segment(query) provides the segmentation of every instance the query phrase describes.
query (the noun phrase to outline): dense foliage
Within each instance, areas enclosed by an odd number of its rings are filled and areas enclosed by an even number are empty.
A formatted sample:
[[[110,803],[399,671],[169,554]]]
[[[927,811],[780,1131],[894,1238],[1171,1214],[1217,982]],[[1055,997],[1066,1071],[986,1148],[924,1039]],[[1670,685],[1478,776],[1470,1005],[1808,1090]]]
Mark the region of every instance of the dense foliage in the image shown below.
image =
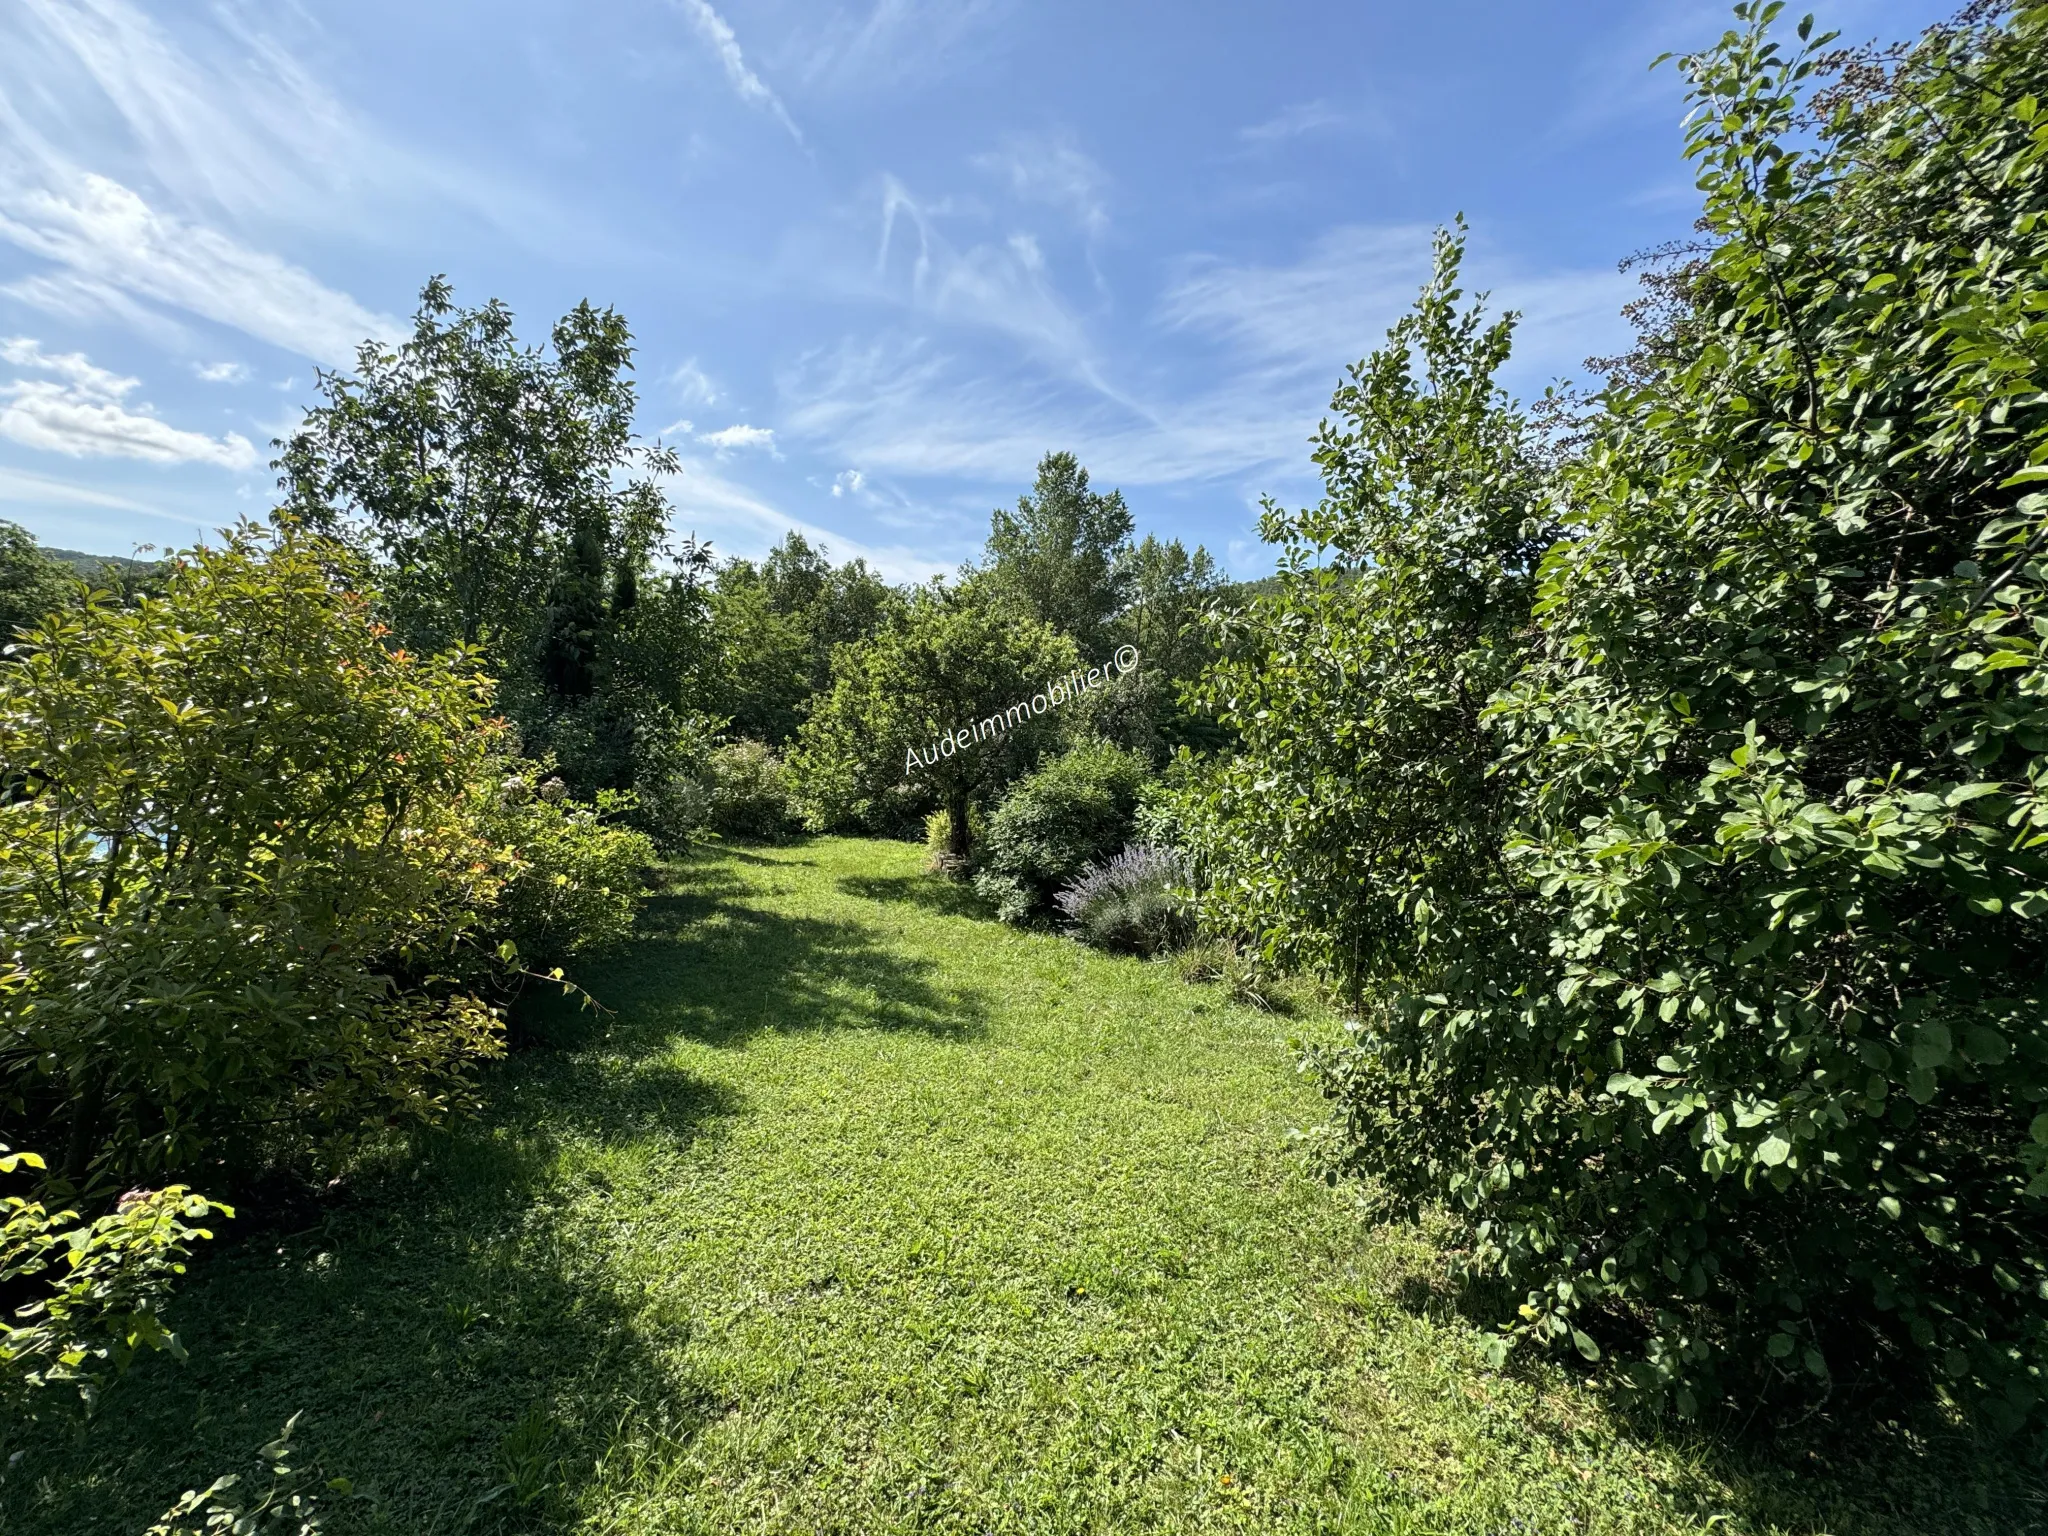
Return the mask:
[[[67,566],[45,554],[23,528],[0,519],[0,648],[12,643],[17,632],[33,624],[65,602],[79,583],[76,574]]]
[[[425,658],[391,645],[343,549],[287,526],[274,534],[245,528],[180,563],[163,594],[123,607],[101,594],[59,611],[30,633],[26,655],[0,671],[0,758],[11,786],[0,808],[0,1086],[10,1119],[62,1154],[61,1174],[76,1187],[223,1159],[241,1167],[338,1143],[390,1119],[431,1119],[468,1098],[470,1064],[498,1050],[499,1021],[479,995],[516,951],[493,952],[508,937],[570,949],[585,926],[616,932],[631,891],[585,892],[580,882],[621,862],[596,829],[565,823],[562,806],[522,810],[504,803],[517,778],[488,709],[489,687],[463,652]]]
[[[1130,540],[1134,522],[1120,492],[1101,493],[1091,489],[1088,472],[1070,452],[1047,453],[1039,465],[1032,493],[1020,497],[1014,511],[998,508],[992,514],[985,569],[993,594],[1073,639],[1085,657],[1096,661],[1109,646],[1109,627],[1128,604],[1133,574]]]
[[[2042,922],[2048,915],[2048,680],[2038,649],[2048,630],[2048,393],[2048,184],[2048,6],[1938,29],[1893,64],[1773,41],[1776,6],[1741,8],[1742,28],[1684,65],[1696,104],[1688,145],[1706,195],[1704,247],[1664,278],[1648,332],[1555,469],[1490,382],[1508,334],[1452,312],[1455,242],[1417,313],[1341,395],[1318,456],[1331,489],[1323,508],[1268,528],[1326,564],[1294,560],[1279,595],[1257,606],[1212,687],[1247,751],[1194,799],[1216,916],[1338,973],[1362,1003],[1357,1043],[1320,1061],[1342,1117],[1333,1166],[1370,1176],[1400,1205],[1443,1200],[1468,1231],[1467,1264],[1520,1292],[1518,1332],[1620,1354],[1633,1386],[1691,1411],[1723,1395],[1814,1393],[1863,1372],[1923,1377],[2007,1427],[2039,1416],[2048,1357],[2048,1019]]]
[[[1078,657],[1071,639],[992,600],[982,584],[920,587],[874,638],[836,651],[832,691],[815,700],[788,764],[798,800],[813,828],[854,827],[898,831],[935,806],[948,811],[955,859],[970,854],[968,806],[979,793],[1012,777],[1055,737],[1057,719],[1030,708],[1032,698],[1075,670]],[[1002,729],[968,741],[978,722],[1001,719],[1010,712]]]
[[[974,881],[978,893],[994,904],[1001,919],[1012,922],[1039,921],[1051,915],[1055,894],[1091,864],[1108,858],[1129,840],[1141,788],[1150,774],[1144,758],[1108,743],[1088,741],[1055,756],[1011,786],[991,814]]]
[[[676,464],[671,451],[634,442],[631,333],[618,313],[581,304],[554,326],[548,349],[521,347],[502,303],[461,310],[438,277],[423,290],[412,336],[392,351],[365,342],[354,375],[321,373],[325,403],[309,413],[278,459],[288,514],[374,554],[386,613],[400,643],[424,654],[458,643],[478,648],[529,754],[554,756],[572,791],[585,799],[604,789],[639,791],[634,811],[646,830],[673,846],[687,839],[702,803],[687,792],[709,740],[697,713],[712,690],[717,666],[703,584],[710,552],[686,542],[673,569],[658,569],[670,515],[657,481]]]
[[[796,736],[810,699],[830,688],[834,648],[867,639],[903,606],[902,594],[857,559],[836,567],[800,534],[793,531],[760,563],[735,558],[721,566],[709,597],[719,665],[714,707],[737,736],[780,748]]]
[[[787,768],[780,756],[764,742],[743,739],[725,744],[713,752],[710,759],[710,823],[715,831],[730,837],[772,842],[785,839],[801,825],[792,799]]]

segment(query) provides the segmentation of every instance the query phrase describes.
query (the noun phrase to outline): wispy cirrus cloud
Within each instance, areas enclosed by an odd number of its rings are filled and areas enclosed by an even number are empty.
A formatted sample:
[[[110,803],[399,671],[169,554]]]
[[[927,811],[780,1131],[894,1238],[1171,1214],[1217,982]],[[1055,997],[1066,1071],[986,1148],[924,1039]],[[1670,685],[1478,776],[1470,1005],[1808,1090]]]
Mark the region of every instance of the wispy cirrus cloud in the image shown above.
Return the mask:
[[[1203,386],[1189,391],[1175,375],[1140,377],[1126,386],[1091,388],[1081,376],[1020,360],[1004,371],[932,339],[899,335],[814,351],[783,372],[779,421],[789,439],[810,442],[871,472],[912,477],[1015,481],[1050,447],[1072,448],[1105,483],[1165,486],[1222,481],[1245,494],[1311,477],[1306,446],[1346,365],[1376,348],[1430,275],[1432,230],[1424,226],[1349,226],[1327,232],[1292,261],[1257,263],[1194,255],[1183,259],[1157,302],[1150,324],[1200,346]],[[1530,272],[1480,252],[1471,261],[1472,287],[1493,286],[1490,309],[1522,311],[1513,379],[1537,386],[1617,337],[1629,281],[1610,270]]]
[[[1240,129],[1237,138],[1245,145],[1263,149],[1321,130],[1348,125],[1352,119],[1350,115],[1325,101],[1319,99],[1291,104],[1258,123]]]
[[[891,581],[921,582],[946,569],[949,562],[935,558],[927,548],[863,542],[794,515],[700,459],[684,458],[675,474],[663,477],[662,486],[675,513],[671,524],[717,542],[757,548],[764,538],[777,539],[794,529],[815,545],[826,546],[835,559],[861,558]]]
[[[876,0],[866,8],[837,7],[789,46],[801,78],[812,87],[863,93],[885,90],[941,73],[955,63],[1011,9],[1008,0]]]
[[[1077,146],[1069,134],[1019,134],[1007,135],[996,150],[974,157],[973,165],[1004,180],[1013,195],[1023,201],[1049,205],[1067,214],[1090,237],[1100,236],[1110,222],[1106,202],[1109,178],[1100,166]]]
[[[159,24],[124,0],[24,0],[0,14],[0,239],[46,265],[9,281],[6,295],[65,318],[112,319],[169,346],[189,343],[175,316],[198,316],[324,362],[343,363],[366,337],[400,334],[396,323],[322,282],[303,268],[230,230],[240,220],[333,209],[339,189],[375,156],[342,109],[268,36],[251,31],[233,6],[217,9],[214,56],[202,64],[172,42]]]
[[[0,188],[0,238],[58,266],[59,292],[112,294],[149,301],[208,319],[315,360],[333,364],[348,362],[365,338],[403,335],[403,323],[372,311],[281,257],[246,245],[217,230],[161,213],[128,187],[99,174],[83,173],[69,179],[70,185]],[[33,299],[36,290],[16,285],[17,296]]]
[[[147,405],[131,410],[126,401],[141,381],[100,368],[78,353],[50,354],[31,338],[15,337],[0,342],[0,361],[40,376],[14,378],[0,384],[0,436],[28,447],[77,458],[108,457],[136,459],[159,464],[203,463],[240,472],[255,468],[259,461],[253,445],[239,434],[229,433],[219,438],[176,428],[156,417]]]
[[[929,320],[1001,332],[1052,367],[1101,385],[1093,343],[1081,318],[1061,294],[1039,242],[1026,230],[1003,238],[957,243],[943,227],[951,205],[923,201],[893,176],[883,178],[879,243],[874,266],[873,296],[894,301]]]
[[[803,144],[803,135],[779,98],[746,62],[733,28],[707,0],[674,0],[690,20],[702,39],[711,47],[735,93],[747,104],[767,110],[775,117],[799,144]]]
[[[1389,325],[1410,306],[1431,272],[1433,229],[1419,225],[1381,226],[1351,225],[1330,230],[1313,242],[1298,261],[1287,263],[1232,262],[1209,256],[1186,257],[1160,301],[1156,317],[1165,327],[1207,335],[1256,365],[1324,377],[1379,346]],[[1463,274],[1468,295],[1484,292],[1491,312],[1520,312],[1511,379],[1547,378],[1576,371],[1587,355],[1615,348],[1627,331],[1618,311],[1636,291],[1632,280],[1612,268],[1535,271],[1484,248],[1473,248]]]

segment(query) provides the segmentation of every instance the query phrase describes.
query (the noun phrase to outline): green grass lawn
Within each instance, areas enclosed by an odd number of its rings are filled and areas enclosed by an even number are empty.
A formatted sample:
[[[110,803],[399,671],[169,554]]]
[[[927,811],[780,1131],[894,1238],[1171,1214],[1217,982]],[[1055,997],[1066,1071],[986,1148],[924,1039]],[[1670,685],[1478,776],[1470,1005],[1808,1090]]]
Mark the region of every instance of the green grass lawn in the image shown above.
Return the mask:
[[[533,1043],[491,1072],[486,1115],[393,1151],[306,1218],[269,1229],[229,1223],[177,1304],[190,1362],[150,1359],[116,1388],[90,1426],[16,1428],[0,1498],[0,1528],[12,1536],[139,1531],[182,1490],[236,1468],[296,1410],[307,1451],[354,1492],[327,1498],[329,1531],[1046,1532],[2010,1532],[2042,1528],[2039,1490],[1966,1441],[1899,1433],[1829,1447],[1662,1437],[1616,1418],[1590,1384],[1561,1366],[1489,1372],[1420,1235],[1364,1224],[1351,1195],[1304,1177],[1287,1134],[1321,1115],[1285,1043],[1333,1023],[1249,1012],[1154,965],[989,923],[903,844],[822,840],[702,858],[648,908],[640,941],[582,977],[610,1015],[549,1010]]]

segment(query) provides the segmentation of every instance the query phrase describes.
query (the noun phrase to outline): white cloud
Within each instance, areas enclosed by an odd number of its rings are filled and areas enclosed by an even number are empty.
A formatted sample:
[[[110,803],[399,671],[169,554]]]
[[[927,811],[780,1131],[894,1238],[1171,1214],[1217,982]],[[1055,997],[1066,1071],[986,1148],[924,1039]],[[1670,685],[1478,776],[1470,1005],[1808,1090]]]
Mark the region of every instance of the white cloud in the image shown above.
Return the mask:
[[[1212,257],[1188,258],[1159,305],[1158,318],[1169,327],[1207,333],[1259,358],[1313,360],[1330,373],[1376,347],[1390,322],[1412,302],[1430,272],[1431,230],[1424,226],[1347,226],[1320,237],[1301,261],[1287,266],[1234,265]]]
[[[16,378],[0,384],[0,436],[33,448],[74,457],[125,457],[161,464],[202,463],[237,471],[254,469],[259,461],[254,447],[241,434],[229,433],[219,439],[175,428],[150,413],[149,407],[131,411],[124,402],[140,381],[97,367],[79,353],[48,354],[33,339],[16,337],[0,343],[0,361],[54,377]]]
[[[796,43],[804,55],[799,67],[806,82],[863,93],[899,88],[914,78],[938,74],[954,64],[967,45],[1009,9],[1008,0],[877,0],[863,17],[840,7],[806,30],[807,36]]]
[[[735,424],[716,431],[700,434],[698,440],[710,445],[722,453],[750,449],[764,449],[775,453],[775,434],[773,429],[760,428],[745,424]]]
[[[184,310],[313,359],[334,364],[352,362],[357,345],[367,338],[403,335],[401,322],[374,313],[277,256],[250,248],[215,230],[159,213],[127,186],[89,172],[62,189],[0,190],[0,238],[57,264],[89,284]]]
[[[1431,273],[1432,230],[1422,226],[1344,226],[1325,233],[1297,263],[1281,265],[1234,264],[1203,256],[1187,260],[1159,306],[1158,319],[1171,328],[1206,334],[1262,365],[1334,379],[1337,369],[1379,347],[1390,324],[1409,308]],[[1510,378],[1525,379],[1575,371],[1587,355],[1615,350],[1627,333],[1618,310],[1636,292],[1633,281],[1610,268],[1534,273],[1493,251],[1470,247],[1463,276],[1468,299],[1486,291],[1489,312],[1521,311]]]
[[[236,361],[226,361],[210,364],[193,364],[194,375],[203,382],[214,383],[237,384],[245,382],[251,377],[251,371],[246,364]]]
[[[138,386],[139,381],[95,366],[81,353],[52,354],[44,352],[37,339],[25,337],[12,337],[0,342],[0,360],[15,366],[53,374],[86,397],[114,400],[121,398]]]
[[[279,211],[332,216],[336,191],[361,175],[366,165],[389,166],[390,152],[366,157],[365,132],[274,38],[249,27],[237,6],[213,7],[213,26],[182,29],[199,58],[178,46],[156,20],[125,0],[21,0],[10,24],[0,21],[0,59],[12,55],[12,67],[0,62],[0,93],[36,107],[54,132],[24,136],[45,162],[61,158],[49,145],[77,146],[82,123],[112,119],[120,124],[130,157],[147,169],[149,178],[184,203],[235,215],[275,217]],[[289,10],[265,7],[267,21],[290,24]]]
[[[87,506],[135,513],[150,516],[165,516],[177,521],[187,521],[128,498],[72,482],[0,465],[0,503]]]
[[[1320,100],[1290,104],[1262,122],[1239,129],[1238,140],[1249,146],[1264,148],[1285,140],[1348,123],[1350,116]]]
[[[675,0],[681,9],[689,16],[699,33],[717,55],[730,84],[743,101],[769,110],[800,145],[803,141],[802,135],[780,100],[746,63],[734,32],[728,22],[705,0]]]
[[[1012,134],[994,151],[974,158],[975,166],[1006,181],[1012,193],[1021,200],[1049,205],[1068,213],[1087,234],[1098,237],[1107,227],[1107,174],[1066,135]]]
[[[701,460],[685,459],[675,475],[663,477],[663,487],[677,515],[671,522],[708,537],[726,553],[763,553],[792,528],[814,544],[828,545],[837,559],[861,558],[891,581],[923,581],[948,568],[947,562],[934,558],[927,550],[898,545],[878,546],[866,544],[783,512],[749,488],[727,478]]]
[[[892,176],[884,180],[876,274],[885,294],[939,320],[997,330],[1021,342],[1039,357],[1099,388],[1101,383],[1084,326],[1059,294],[1036,241],[1026,233],[962,248],[950,242],[937,225],[944,206],[923,204]],[[898,228],[907,225],[915,240],[899,237]]]
[[[1243,491],[1292,488],[1313,477],[1307,445],[1346,366],[1382,344],[1388,326],[1411,305],[1430,270],[1431,230],[1420,227],[1350,227],[1331,231],[1292,263],[1264,265],[1201,257],[1188,259],[1156,308],[1154,323],[1209,343],[1206,361],[1125,386],[1076,388],[1076,377],[1020,363],[1007,372],[965,362],[925,339],[849,343],[809,354],[781,375],[780,425],[787,439],[813,443],[873,474],[1016,481],[1050,448],[1075,450],[1105,484],[1233,483]],[[1626,329],[1616,313],[1633,289],[1608,270],[1531,273],[1492,253],[1475,251],[1468,264],[1469,288],[1494,288],[1490,309],[1524,312],[1505,382],[1525,390],[1575,370],[1586,354],[1613,349]],[[1215,382],[1191,392],[1182,381],[1189,372]]]
[[[831,493],[835,498],[851,494],[856,496],[865,488],[866,482],[864,474],[858,469],[848,469],[835,476],[831,486]]]
[[[716,404],[721,395],[714,382],[693,357],[679,364],[665,376],[665,382],[672,387],[678,400],[685,406]]]
[[[369,182],[478,198],[358,123],[266,28],[305,25],[295,7],[181,9],[178,41],[130,0],[20,0],[0,9],[0,240],[50,265],[18,276],[0,291],[54,315],[117,321],[166,345],[190,349],[191,337],[166,311],[203,317],[324,362],[345,365],[362,339],[403,335],[403,328],[265,247],[251,227],[362,225],[361,194]]]

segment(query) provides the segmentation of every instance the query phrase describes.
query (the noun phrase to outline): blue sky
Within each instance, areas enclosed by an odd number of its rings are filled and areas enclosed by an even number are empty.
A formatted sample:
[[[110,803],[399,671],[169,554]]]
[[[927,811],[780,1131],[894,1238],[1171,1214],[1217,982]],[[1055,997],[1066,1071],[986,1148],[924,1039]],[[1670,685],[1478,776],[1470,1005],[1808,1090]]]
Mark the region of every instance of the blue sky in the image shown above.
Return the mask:
[[[533,340],[581,297],[619,307],[636,331],[642,431],[680,449],[676,525],[729,554],[757,554],[795,526],[904,580],[952,567],[980,547],[991,506],[1013,500],[1046,450],[1065,447],[1129,499],[1141,529],[1204,542],[1241,575],[1271,568],[1255,532],[1258,497],[1314,498],[1306,442],[1345,364],[1370,350],[1426,273],[1430,229],[1462,211],[1472,225],[1472,276],[1526,316],[1509,383],[1528,393],[1622,341],[1620,256],[1688,230],[1695,200],[1678,148],[1678,78],[1648,61],[1717,36],[1728,9],[1684,0],[1478,0],[1134,4],[978,0],[349,0],[349,4],[0,0],[0,512],[49,543],[110,553],[182,543],[271,503],[270,444],[312,400],[313,367],[346,365],[363,336],[397,337],[427,276],[446,272],[462,302],[504,298]],[[1839,0],[1820,19],[1857,37],[1905,35],[1951,8],[1893,0]]]

